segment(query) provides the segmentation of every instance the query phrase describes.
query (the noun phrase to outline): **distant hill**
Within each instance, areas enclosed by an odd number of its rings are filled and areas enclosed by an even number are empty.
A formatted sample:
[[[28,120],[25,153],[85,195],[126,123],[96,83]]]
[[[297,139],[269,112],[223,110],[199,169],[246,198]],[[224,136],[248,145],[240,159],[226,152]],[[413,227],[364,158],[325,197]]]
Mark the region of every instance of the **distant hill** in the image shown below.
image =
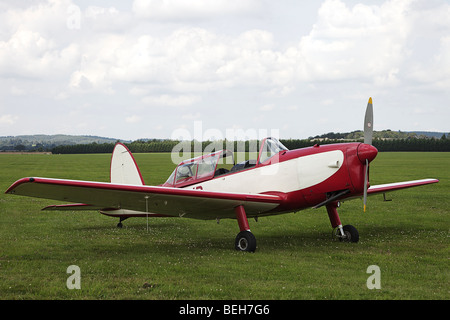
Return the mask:
[[[64,145],[90,144],[95,142],[99,144],[108,143],[115,143],[118,139],[95,136],[85,136],[67,135],[60,134],[56,135],[31,135],[9,136],[4,136],[0,137],[0,151],[11,150],[43,150],[50,149],[57,146]]]
[[[0,137],[0,151],[53,151],[59,153],[78,153],[111,152],[113,144],[120,139],[82,135],[78,136],[74,135],[61,135],[34,135],[4,136]],[[432,149],[429,150],[421,146],[408,147],[408,150],[419,151],[450,151],[450,133],[436,132],[407,132],[387,130],[374,132],[374,145],[376,144],[380,151],[402,150],[396,144],[400,138],[407,141],[420,140],[422,144],[427,146]],[[294,139],[284,140],[286,147],[293,149],[308,146],[318,140],[322,143],[334,143],[350,141],[361,141],[364,135],[362,131],[355,131],[347,133],[336,133],[332,132],[306,139]],[[129,144],[133,151],[142,152],[170,152],[173,148],[172,141],[161,139],[140,139],[135,141],[130,141],[120,140],[121,142]],[[445,146],[431,146],[435,144],[445,144]],[[445,133],[446,139],[442,141],[442,138]],[[403,143],[401,148],[405,147],[405,143]]]
[[[449,132],[443,133],[445,132],[429,132],[421,131],[417,131],[413,133],[416,133],[419,137],[421,136],[430,138],[434,138],[438,139],[442,138],[443,134],[445,134],[447,138],[450,133]]]
[[[445,134],[447,137],[449,133],[439,132],[409,131],[407,132],[400,131],[385,130],[381,131],[374,131],[373,136],[374,139],[403,139],[414,138],[421,139],[426,138],[430,139],[431,138],[439,139]],[[310,140],[317,139],[327,139],[350,140],[354,140],[363,139],[364,135],[363,131],[359,130],[348,133],[336,133],[332,132],[317,136],[313,137],[309,137]]]

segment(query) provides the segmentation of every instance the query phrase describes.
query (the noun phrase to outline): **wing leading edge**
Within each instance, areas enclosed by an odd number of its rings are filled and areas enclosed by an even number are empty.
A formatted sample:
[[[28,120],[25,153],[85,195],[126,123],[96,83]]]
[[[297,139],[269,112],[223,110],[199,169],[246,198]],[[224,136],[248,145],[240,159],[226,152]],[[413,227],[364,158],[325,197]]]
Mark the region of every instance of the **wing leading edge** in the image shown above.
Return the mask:
[[[371,186],[368,190],[368,195],[372,195],[394,191],[408,188],[420,186],[430,184],[437,183],[440,181],[437,179],[421,179],[423,180],[418,180],[401,182],[385,184]]]
[[[417,180],[400,182],[384,184],[370,186],[367,192],[368,196],[386,193],[404,189],[421,186],[431,184],[437,183],[440,181],[437,179],[424,179],[420,180]],[[362,197],[362,194],[358,195],[353,195],[349,197],[342,196],[344,197],[340,198],[345,201],[360,198]]]
[[[282,203],[283,199],[282,195],[248,194],[206,191],[200,190],[162,187],[154,186],[117,184],[97,182],[43,178],[23,178],[13,183],[5,193],[78,203],[79,209],[88,206],[92,208],[125,209],[143,212],[162,214],[172,216],[184,216],[201,219],[235,218],[234,208],[239,205],[244,205],[248,216],[257,215],[274,209]]]

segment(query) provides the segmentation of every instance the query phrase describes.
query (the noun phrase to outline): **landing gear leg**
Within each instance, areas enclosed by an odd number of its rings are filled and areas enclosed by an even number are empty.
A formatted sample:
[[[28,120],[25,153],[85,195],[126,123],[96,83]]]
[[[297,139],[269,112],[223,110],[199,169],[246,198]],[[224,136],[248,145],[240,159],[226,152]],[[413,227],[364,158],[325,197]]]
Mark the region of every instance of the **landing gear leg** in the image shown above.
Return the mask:
[[[122,221],[126,220],[128,217],[120,217],[119,223],[117,224],[117,228],[122,228],[123,226]]]
[[[237,207],[236,206],[235,211],[239,226],[241,232],[237,236],[235,240],[235,249],[241,251],[254,252],[256,249],[256,239],[250,230],[246,214],[243,206],[241,205]]]
[[[359,234],[356,228],[351,225],[342,226],[337,210],[338,206],[338,202],[332,202],[326,206],[329,218],[333,229],[337,229],[335,235],[341,242],[353,242],[355,243],[359,241]]]

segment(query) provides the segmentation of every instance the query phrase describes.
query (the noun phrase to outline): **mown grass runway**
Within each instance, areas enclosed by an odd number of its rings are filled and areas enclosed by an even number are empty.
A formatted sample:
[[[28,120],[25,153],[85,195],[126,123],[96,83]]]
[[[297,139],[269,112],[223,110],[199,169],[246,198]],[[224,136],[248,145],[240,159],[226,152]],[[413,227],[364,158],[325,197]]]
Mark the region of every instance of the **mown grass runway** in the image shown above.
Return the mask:
[[[387,194],[388,202],[384,202],[382,196],[369,197],[368,212],[362,213],[362,202],[358,200],[344,202],[339,211],[343,223],[353,225],[359,229],[360,243],[341,243],[331,238],[332,232],[325,208],[258,219],[249,221],[258,243],[257,251],[253,254],[234,251],[234,239],[239,230],[235,220],[203,221],[180,218],[150,218],[148,231],[146,219],[132,218],[124,221],[124,229],[116,228],[117,220],[94,212],[41,212],[41,208],[55,201],[2,194],[15,180],[28,176],[35,176],[100,181],[109,181],[110,154],[80,155],[0,155],[0,299],[424,299],[449,299],[449,229],[450,153],[380,153],[371,166],[371,184],[377,184],[425,178],[439,178],[441,183]],[[169,154],[134,154],[147,184],[159,184],[164,182],[174,168]],[[81,289],[69,290],[66,285],[69,265],[79,265],[81,273]],[[381,289],[369,290],[366,284],[369,275],[366,271],[371,264],[379,266],[381,274]]]

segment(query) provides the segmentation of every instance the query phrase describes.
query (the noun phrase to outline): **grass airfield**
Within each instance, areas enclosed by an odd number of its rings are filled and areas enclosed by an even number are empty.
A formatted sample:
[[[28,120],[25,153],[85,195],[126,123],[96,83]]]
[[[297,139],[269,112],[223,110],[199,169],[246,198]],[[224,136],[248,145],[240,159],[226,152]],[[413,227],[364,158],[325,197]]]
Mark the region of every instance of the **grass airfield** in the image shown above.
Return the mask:
[[[450,209],[450,153],[380,153],[370,166],[371,184],[377,184],[426,178],[441,179],[438,184],[399,191],[387,194],[388,202],[384,202],[382,195],[369,197],[367,213],[363,213],[361,199],[344,202],[339,210],[342,223],[355,225],[360,234],[360,243],[341,243],[332,239],[332,230],[325,208],[304,210],[296,213],[248,220],[259,245],[255,254],[234,251],[234,239],[239,230],[236,220],[205,221],[182,218],[153,218],[148,221],[144,218],[131,218],[124,221],[122,230],[115,227],[119,220],[93,212],[44,212],[39,209],[58,202],[49,200],[7,195],[3,193],[17,179],[29,176],[101,181],[109,181],[110,154],[76,155],[46,155],[36,154],[0,155],[0,299],[52,300],[57,299],[148,299],[227,300],[231,299],[284,300],[302,299],[325,300],[333,299],[377,300],[448,300],[450,296],[449,247]],[[156,185],[165,181],[175,167],[168,154],[134,154],[146,184]],[[77,265],[81,273],[80,290],[69,290],[65,284],[68,278],[67,267]],[[367,289],[367,279],[372,275],[366,271],[370,265],[379,266],[381,289]]]

